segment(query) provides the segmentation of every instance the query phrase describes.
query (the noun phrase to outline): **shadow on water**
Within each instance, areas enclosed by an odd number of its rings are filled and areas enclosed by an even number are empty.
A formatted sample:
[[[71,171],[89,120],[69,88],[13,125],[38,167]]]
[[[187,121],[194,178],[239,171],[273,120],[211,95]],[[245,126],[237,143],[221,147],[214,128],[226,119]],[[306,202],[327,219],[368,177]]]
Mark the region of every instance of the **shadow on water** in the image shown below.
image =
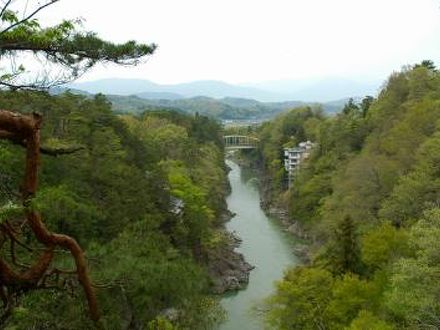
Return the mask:
[[[241,169],[238,165],[231,161],[227,160],[227,164],[231,169],[228,175],[232,190],[227,199],[228,208],[237,215],[225,226],[230,231],[234,231],[242,238],[243,242],[237,250],[244,255],[247,261],[256,267],[251,273],[249,283],[246,289],[238,292],[225,294],[222,299],[222,303],[228,314],[228,320],[220,326],[220,330],[256,330],[264,328],[263,321],[252,310],[274,291],[274,281],[282,279],[284,270],[298,263],[297,259],[293,253],[293,247],[295,240],[285,232],[277,220],[268,218],[260,207],[260,197],[258,187],[259,182],[254,171]]]

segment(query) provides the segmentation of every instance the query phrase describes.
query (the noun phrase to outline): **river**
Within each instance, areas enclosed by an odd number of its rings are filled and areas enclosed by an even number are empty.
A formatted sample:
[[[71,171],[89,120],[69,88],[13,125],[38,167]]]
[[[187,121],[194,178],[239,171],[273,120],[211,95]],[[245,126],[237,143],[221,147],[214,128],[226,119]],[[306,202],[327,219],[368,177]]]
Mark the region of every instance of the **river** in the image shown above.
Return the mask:
[[[285,269],[298,263],[298,259],[292,254],[294,241],[291,235],[285,232],[277,220],[268,218],[260,207],[260,196],[258,188],[258,179],[249,171],[242,170],[234,161],[226,160],[227,165],[232,169],[228,175],[232,190],[231,194],[227,199],[228,208],[237,215],[225,226],[230,231],[235,231],[243,241],[237,250],[242,253],[248,262],[256,267],[251,273],[249,283],[246,289],[233,293],[224,295],[221,302],[228,315],[228,320],[220,326],[220,330],[256,330],[264,328],[262,320],[251,309],[274,291],[274,282],[281,279]]]

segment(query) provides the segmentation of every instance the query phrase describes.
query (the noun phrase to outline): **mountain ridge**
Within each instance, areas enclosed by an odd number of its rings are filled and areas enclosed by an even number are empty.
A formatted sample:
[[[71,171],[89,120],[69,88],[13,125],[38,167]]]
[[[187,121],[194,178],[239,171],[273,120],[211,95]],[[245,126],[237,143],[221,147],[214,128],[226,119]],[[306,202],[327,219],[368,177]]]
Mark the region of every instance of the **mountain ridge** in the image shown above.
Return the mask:
[[[86,91],[94,94],[99,93],[124,96],[135,95],[147,99],[179,99],[203,96],[219,99],[227,97],[236,98],[253,99],[260,102],[278,102],[300,100],[306,102],[325,102],[353,97],[362,97],[368,95],[376,95],[381,83],[363,83],[341,78],[330,78],[313,81],[308,80],[300,81],[289,80],[242,85],[236,85],[214,80],[203,80],[177,84],[158,84],[148,80],[111,78],[85,82],[72,83],[67,87]]]
[[[239,98],[227,98],[217,99],[204,96],[171,100],[169,99],[145,99],[135,95],[128,96],[112,95],[107,95],[107,97],[113,105],[113,110],[120,113],[140,113],[147,111],[162,109],[178,109],[190,114],[198,113],[203,115],[207,115],[215,118],[224,120],[231,119],[253,119],[264,120],[269,119],[284,111],[297,107],[303,106],[322,107],[323,111],[327,113],[335,113],[341,110],[348,99],[343,99],[325,103],[295,101],[275,102],[260,102],[256,100]]]

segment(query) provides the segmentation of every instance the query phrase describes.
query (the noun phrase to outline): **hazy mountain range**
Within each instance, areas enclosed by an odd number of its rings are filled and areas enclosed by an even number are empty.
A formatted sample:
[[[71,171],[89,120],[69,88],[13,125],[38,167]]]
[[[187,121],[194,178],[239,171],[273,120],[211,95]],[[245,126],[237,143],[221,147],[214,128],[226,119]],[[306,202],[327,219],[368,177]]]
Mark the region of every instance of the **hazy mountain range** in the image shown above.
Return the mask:
[[[171,109],[183,111],[191,114],[198,113],[221,119],[253,119],[262,120],[269,119],[286,110],[301,106],[321,106],[326,113],[334,113],[341,110],[350,97],[357,99],[367,95],[377,95],[380,83],[358,83],[344,79],[334,79],[299,81],[284,80],[244,85],[234,85],[217,81],[199,81],[170,85],[160,85],[147,80],[133,79],[105,79],[95,81],[75,83],[68,86],[72,93],[89,95],[99,93],[105,94],[112,103],[114,110],[121,113],[140,113],[144,111],[162,109]],[[59,93],[67,90],[63,88],[52,92]]]
[[[251,99],[263,102],[301,101],[306,102],[325,102],[353,97],[362,97],[366,95],[376,95],[382,82],[365,83],[336,78],[319,80],[299,81],[284,80],[242,85],[234,85],[219,81],[197,81],[186,83],[167,85],[157,84],[148,80],[134,79],[108,79],[86,82],[73,83],[68,87],[94,93],[99,93],[115,95],[134,95],[146,99],[163,99],[172,100],[202,96],[214,98],[232,98]]]
[[[318,103],[294,101],[280,102],[260,102],[252,99],[234,98],[223,98],[219,99],[201,96],[189,98],[175,99],[146,99],[133,95],[129,96],[113,95],[107,95],[113,106],[113,110],[120,113],[140,113],[147,111],[162,109],[179,110],[191,114],[197,113],[224,120],[230,119],[251,120],[263,120],[270,119],[282,112],[291,109],[302,106],[322,107],[323,110],[328,113],[334,113],[340,111],[348,99],[325,103]]]

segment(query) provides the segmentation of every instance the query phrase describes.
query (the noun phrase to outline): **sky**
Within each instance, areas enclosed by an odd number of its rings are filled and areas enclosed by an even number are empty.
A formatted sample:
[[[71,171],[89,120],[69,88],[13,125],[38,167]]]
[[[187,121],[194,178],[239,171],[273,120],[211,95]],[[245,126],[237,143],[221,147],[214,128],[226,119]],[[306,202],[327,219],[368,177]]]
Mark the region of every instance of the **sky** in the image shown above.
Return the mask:
[[[55,23],[61,18],[84,18],[84,29],[96,31],[102,38],[116,42],[134,39],[142,43],[156,43],[159,47],[156,52],[143,63],[135,68],[121,67],[113,65],[100,65],[82,77],[82,81],[116,77],[147,79],[159,83],[177,83],[198,80],[219,80],[231,83],[248,83],[288,79],[293,80],[316,79],[328,77],[342,77],[360,81],[372,81],[385,78],[393,71],[399,70],[403,65],[413,64],[429,58],[440,66],[440,0],[144,0],[105,1],[97,0],[63,0],[48,8],[39,16],[42,22]]]

